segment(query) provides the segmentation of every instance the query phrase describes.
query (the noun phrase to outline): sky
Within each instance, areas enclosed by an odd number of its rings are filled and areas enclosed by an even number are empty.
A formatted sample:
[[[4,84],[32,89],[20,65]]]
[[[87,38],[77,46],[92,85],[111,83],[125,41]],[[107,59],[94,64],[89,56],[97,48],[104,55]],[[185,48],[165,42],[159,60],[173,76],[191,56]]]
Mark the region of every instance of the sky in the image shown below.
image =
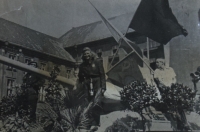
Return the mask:
[[[87,0],[0,0],[0,17],[13,22],[32,29],[46,34],[54,37],[58,38],[64,34],[68,31],[73,27],[77,27],[80,26],[101,20],[97,13]],[[141,0],[90,0],[106,18],[112,17],[131,12],[134,12],[137,8]]]

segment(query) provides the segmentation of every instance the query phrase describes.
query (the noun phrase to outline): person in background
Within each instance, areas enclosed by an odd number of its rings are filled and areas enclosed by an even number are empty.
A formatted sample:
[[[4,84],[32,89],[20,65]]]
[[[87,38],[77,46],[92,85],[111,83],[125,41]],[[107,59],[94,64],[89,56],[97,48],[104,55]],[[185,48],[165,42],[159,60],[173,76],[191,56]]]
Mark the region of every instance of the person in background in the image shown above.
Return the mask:
[[[200,67],[199,65],[197,69],[194,73],[190,73],[190,77],[191,76],[194,87],[195,93],[196,91],[195,100],[195,110],[199,115],[200,113],[200,88],[199,84],[200,76]]]
[[[161,88],[164,84],[164,86],[168,86],[170,87],[172,83],[176,83],[176,75],[173,69],[174,68],[168,67],[166,67],[165,64],[165,60],[161,58],[158,58],[156,61],[156,67],[157,67],[154,73],[154,78],[156,83],[159,88]]]
[[[103,95],[106,89],[106,83],[105,74],[102,62],[96,58],[94,54],[91,50],[90,48],[86,47],[83,50],[82,55],[83,53],[82,58],[83,62],[81,63],[79,67],[78,80],[81,85],[82,85],[82,89],[86,91],[87,98],[88,102],[92,101],[94,98],[97,92],[98,91],[100,90],[102,95]],[[100,126],[100,112],[102,108],[98,107],[95,107],[92,115],[94,119],[92,126]],[[98,105],[101,105],[101,101],[100,104]]]
[[[196,71],[195,73],[191,73],[190,76],[192,77],[192,81],[194,85],[194,90],[196,91],[196,95],[199,96],[200,94],[200,87],[198,86],[200,78],[200,66],[199,66]],[[197,96],[197,98],[198,98],[198,97]]]
[[[161,94],[165,94],[166,93],[162,93],[162,86],[171,87],[171,85],[176,83],[176,75],[173,69],[174,68],[168,67],[166,67],[165,64],[165,60],[161,58],[158,58],[156,61],[156,67],[157,67],[154,73],[154,78],[157,85],[161,93]],[[178,119],[181,125],[183,123],[184,126],[182,126],[186,129],[190,130],[190,127],[187,120],[185,113],[185,111],[181,109],[182,110],[178,110],[179,116],[178,114]]]

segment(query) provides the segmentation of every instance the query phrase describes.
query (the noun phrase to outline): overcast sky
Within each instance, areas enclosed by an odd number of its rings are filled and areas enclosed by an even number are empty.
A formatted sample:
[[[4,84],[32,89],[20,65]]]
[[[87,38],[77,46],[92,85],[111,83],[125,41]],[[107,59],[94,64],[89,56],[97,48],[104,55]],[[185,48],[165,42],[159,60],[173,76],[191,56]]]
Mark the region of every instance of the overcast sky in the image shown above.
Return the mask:
[[[73,27],[79,26],[98,21],[100,19],[98,15],[94,9],[87,0],[0,0],[0,17],[19,24],[24,26],[35,30],[55,37],[59,37],[61,36]],[[90,0],[99,10],[105,17],[110,18],[108,17],[116,16],[130,12],[134,12],[137,8],[139,4],[140,0]]]

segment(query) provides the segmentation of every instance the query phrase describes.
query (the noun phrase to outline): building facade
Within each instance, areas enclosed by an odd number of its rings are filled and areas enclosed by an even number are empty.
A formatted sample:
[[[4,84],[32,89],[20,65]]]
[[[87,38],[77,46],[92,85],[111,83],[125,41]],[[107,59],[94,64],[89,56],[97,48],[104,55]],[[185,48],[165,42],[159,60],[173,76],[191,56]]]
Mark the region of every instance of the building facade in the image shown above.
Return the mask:
[[[67,78],[73,78],[73,74],[74,64],[75,61],[71,55],[60,46],[56,39],[52,37],[35,31],[16,24],[0,18],[0,55],[10,58],[12,60],[18,61],[27,64],[32,61],[36,63],[38,68],[45,71],[49,72],[53,70],[54,66],[58,66],[60,69],[60,76],[63,76]],[[8,65],[0,64],[0,78],[1,76],[0,83],[0,98],[12,94],[16,89],[18,87],[22,84],[22,79],[26,72],[17,69],[13,67]]]

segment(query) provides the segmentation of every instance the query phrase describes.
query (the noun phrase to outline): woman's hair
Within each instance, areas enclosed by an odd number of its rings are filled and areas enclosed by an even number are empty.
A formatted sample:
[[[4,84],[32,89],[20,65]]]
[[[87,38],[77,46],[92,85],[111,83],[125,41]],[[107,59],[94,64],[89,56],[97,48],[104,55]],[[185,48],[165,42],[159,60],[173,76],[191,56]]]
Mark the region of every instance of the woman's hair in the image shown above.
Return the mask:
[[[157,58],[156,61],[162,62],[165,66],[165,59],[161,58]]]

